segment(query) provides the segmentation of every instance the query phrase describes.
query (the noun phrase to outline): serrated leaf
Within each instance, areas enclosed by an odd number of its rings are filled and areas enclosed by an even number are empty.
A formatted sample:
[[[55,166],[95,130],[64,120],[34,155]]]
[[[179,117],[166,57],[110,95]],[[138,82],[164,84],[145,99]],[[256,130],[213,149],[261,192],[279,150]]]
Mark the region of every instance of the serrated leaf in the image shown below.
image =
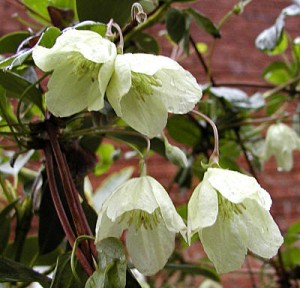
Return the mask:
[[[47,277],[41,274],[24,265],[14,261],[8,258],[0,256],[0,282],[35,282],[39,282],[43,287],[48,288],[50,287],[51,280]]]
[[[199,27],[209,34],[216,38],[220,38],[221,36],[221,35],[218,29],[210,19],[202,14],[196,10],[192,8],[188,8],[184,10],[184,11],[190,15],[191,15],[198,27]]]
[[[188,145],[192,147],[193,147],[198,144],[201,139],[201,131],[197,125],[191,121],[186,118],[185,116],[179,115],[174,115],[168,119],[167,125],[167,129],[171,137],[176,141],[180,143]]]
[[[31,34],[27,31],[20,31],[18,32],[14,32],[6,35],[0,38],[0,54],[9,53],[15,53],[17,50],[22,41],[29,37],[30,35]]]
[[[76,0],[77,13],[80,21],[90,20],[98,22],[107,23],[112,19],[122,28],[128,21],[130,17],[132,4],[136,1],[132,0],[115,0],[112,5],[111,0]]]
[[[183,12],[179,10],[171,8],[167,13],[166,18],[166,25],[167,31],[172,40],[176,43],[179,43],[183,37],[186,29],[185,28],[185,16]]]
[[[9,97],[16,98],[20,98],[25,92],[24,97],[27,101],[30,101],[39,107],[41,111],[43,111],[42,100],[42,94],[40,90],[36,88],[33,84],[29,82],[17,74],[13,73],[14,72],[0,70],[0,85],[2,85],[7,91],[7,96]]]

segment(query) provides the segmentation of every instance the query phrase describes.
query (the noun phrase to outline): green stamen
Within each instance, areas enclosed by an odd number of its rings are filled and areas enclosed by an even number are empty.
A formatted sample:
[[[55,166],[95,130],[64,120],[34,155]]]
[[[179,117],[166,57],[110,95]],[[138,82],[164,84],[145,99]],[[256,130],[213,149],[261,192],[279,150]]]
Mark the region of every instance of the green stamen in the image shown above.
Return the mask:
[[[242,203],[236,204],[231,202],[225,198],[219,193],[218,194],[218,202],[219,214],[224,220],[232,218],[234,214],[239,215],[243,213],[243,210],[246,210],[246,206]]]

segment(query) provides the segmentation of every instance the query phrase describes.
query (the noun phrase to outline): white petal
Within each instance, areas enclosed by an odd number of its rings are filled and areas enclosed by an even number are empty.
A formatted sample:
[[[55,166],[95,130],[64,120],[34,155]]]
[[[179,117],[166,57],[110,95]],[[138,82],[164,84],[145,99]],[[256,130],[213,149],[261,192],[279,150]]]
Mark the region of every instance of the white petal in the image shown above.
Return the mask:
[[[148,181],[147,177],[140,177],[138,178],[134,178],[129,180],[118,188],[108,199],[104,205],[108,207],[107,212],[108,217],[113,221],[124,213],[128,211],[135,210],[141,210],[145,211],[150,214],[154,212],[159,206],[156,200],[153,196],[151,182]]]
[[[159,205],[163,220],[169,231],[178,232],[180,232],[185,239],[187,229],[185,224],[180,216],[177,212],[171,199],[166,191],[160,183],[153,178],[149,176],[146,176],[147,180],[151,186],[151,191],[158,205]]]
[[[118,221],[112,222],[107,216],[104,210],[103,210],[99,213],[96,228],[96,238],[95,243],[99,242],[103,239],[110,237],[112,237],[119,238],[126,227],[122,225],[124,223],[118,223]]]
[[[129,63],[125,61],[125,59],[121,56],[123,55],[118,55],[115,60],[114,71],[112,75],[111,79],[106,91],[107,95],[109,101],[116,113],[119,117],[122,117],[122,112],[120,102],[123,96],[127,94],[131,86],[131,72]]]
[[[209,183],[204,181],[198,185],[194,191],[189,201],[188,206],[188,229],[191,233],[190,237],[201,229],[207,227],[212,226],[216,221],[218,213],[218,200],[217,193]]]
[[[244,240],[247,240],[247,233],[246,228],[242,222],[236,217],[223,221],[221,217],[218,217],[217,221],[213,226],[205,228],[199,232],[199,236],[203,245],[203,247],[208,257],[213,263],[218,273],[224,273],[232,271],[240,268],[244,261],[245,257],[247,253],[247,242]]]
[[[271,205],[271,199],[268,193],[260,187],[255,178],[242,174],[238,172],[217,168],[209,168],[206,173],[205,176],[206,181],[209,181],[210,184],[226,198],[230,201],[234,203],[239,203],[243,202],[247,198],[251,198],[256,200],[261,205],[266,209],[269,209]]]
[[[247,227],[249,236],[248,248],[253,252],[258,255],[265,258],[270,258],[276,255],[280,246],[281,246],[283,242],[283,238],[276,223],[274,221],[272,217],[269,212],[260,207],[255,201],[251,200],[246,200],[244,203],[246,208],[241,216]]]
[[[72,72],[71,61],[68,65],[61,65],[56,69],[54,71],[48,83],[48,91],[46,94],[46,105],[50,112],[59,117],[64,117],[72,115],[85,109],[90,101],[89,99],[94,99],[101,98],[98,102],[98,106],[92,108],[97,108],[99,111],[103,106],[103,99],[100,94],[99,85],[97,79],[92,79],[92,76],[89,74],[85,74],[80,76],[77,74]]]
[[[130,126],[134,129],[150,138],[154,137],[161,133],[165,126],[166,126],[168,114],[166,109],[162,101],[158,98],[151,95],[147,95],[142,99],[141,97],[137,97],[137,94],[132,87],[127,94],[122,97],[121,103],[122,119]]]
[[[153,87],[154,93],[158,98],[162,100],[168,112],[180,114],[184,114],[192,110],[200,99],[202,95],[202,91],[192,74],[185,70],[178,64],[178,69],[174,70],[163,68],[154,75],[161,81],[162,85],[161,87]]]
[[[126,245],[130,256],[134,265],[142,274],[147,275],[152,275],[156,273],[164,267],[168,259],[171,255],[174,249],[175,233],[171,232],[165,227],[163,223],[161,223],[152,230],[147,230],[142,227],[136,231],[134,227],[129,228],[126,240]]]

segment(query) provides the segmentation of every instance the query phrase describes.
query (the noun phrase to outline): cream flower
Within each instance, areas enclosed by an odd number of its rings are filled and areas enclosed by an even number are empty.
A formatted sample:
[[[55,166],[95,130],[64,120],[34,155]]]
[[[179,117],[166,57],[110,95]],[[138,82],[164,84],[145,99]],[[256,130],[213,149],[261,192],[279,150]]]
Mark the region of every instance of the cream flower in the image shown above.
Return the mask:
[[[241,267],[244,261],[248,249],[254,253],[264,258],[270,258],[274,256],[283,242],[283,239],[277,226],[269,212],[271,201],[270,195],[259,185],[255,179],[237,172],[216,168],[209,168],[205,174],[203,180],[194,191],[188,204],[188,220],[189,240],[193,234],[198,233],[206,254],[213,263],[219,273],[223,273],[232,271]]]
[[[117,56],[113,75],[107,90],[107,96],[110,103],[118,116],[122,118],[127,124],[139,132],[149,137],[153,137],[160,133],[166,125],[168,112],[182,114],[189,112],[201,98],[202,92],[194,77],[189,72],[185,70],[176,62],[166,57],[147,54],[126,54]]]
[[[153,178],[149,176],[138,177],[131,179],[117,188],[103,204],[100,210],[96,227],[96,244],[106,237],[120,237],[123,231],[127,229],[126,244],[128,253],[131,258],[134,265],[140,272],[146,275],[150,275],[154,274],[163,268],[174,249],[175,234],[179,232],[185,237],[186,227],[182,219],[177,213],[175,208],[165,189]]]
[[[114,60],[117,52],[114,44],[108,40],[103,38],[97,32],[82,30],[70,29],[65,31],[62,35],[58,37],[53,47],[49,49],[38,45],[33,48],[32,56],[35,63],[40,69],[46,72],[54,71],[48,83],[48,91],[45,96],[46,100],[46,105],[50,112],[56,116],[63,117],[72,115],[86,109],[90,111],[100,110],[104,105],[104,96],[106,88],[113,71]]]
[[[294,130],[288,126],[282,123],[278,123],[270,126],[267,132],[265,142],[265,146],[262,158],[266,161],[274,154],[277,164],[278,170],[281,171],[290,171],[293,166],[293,150],[300,150],[300,138]]]

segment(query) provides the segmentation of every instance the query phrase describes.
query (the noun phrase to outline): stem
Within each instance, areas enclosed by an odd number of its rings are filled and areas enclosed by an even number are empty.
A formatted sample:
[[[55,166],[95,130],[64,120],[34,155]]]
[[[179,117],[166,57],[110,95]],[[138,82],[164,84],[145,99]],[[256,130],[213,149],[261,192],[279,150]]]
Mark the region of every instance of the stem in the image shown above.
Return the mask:
[[[51,147],[49,143],[47,143],[45,148],[46,166],[46,170],[48,181],[50,191],[55,208],[61,224],[68,240],[72,248],[75,242],[75,236],[71,227],[60,198],[56,183],[56,180],[54,176],[54,172],[53,159]],[[80,248],[76,249],[76,254],[79,261],[88,275],[93,275],[93,269]]]
[[[67,201],[72,217],[75,227],[76,231],[78,235],[93,235],[90,228],[85,215],[79,199],[75,185],[72,179],[70,170],[67,164],[65,157],[62,152],[58,141],[57,134],[57,130],[55,126],[49,120],[46,124],[46,129],[48,133],[49,138],[53,153],[58,166],[58,170],[66,196]],[[90,245],[90,243],[84,242],[83,244],[83,248],[86,255],[90,255],[89,251],[91,251],[93,255],[96,259],[97,255],[94,245]],[[90,262],[92,259],[90,256]]]
[[[197,56],[201,63],[206,75],[208,76],[209,80],[210,83],[214,86],[216,86],[216,84],[210,72],[210,70],[205,61],[202,55],[198,49],[195,41],[191,35],[189,38],[189,39],[197,55]]]
[[[211,155],[209,160],[209,164],[218,164],[219,158],[219,143],[218,130],[215,124],[209,117],[199,111],[193,110],[191,112],[199,116],[209,123],[210,126],[212,127],[214,136],[214,149]]]
[[[154,24],[156,24],[158,19],[162,16],[163,12],[169,7],[170,3],[171,2],[165,2],[154,14],[148,17],[147,21],[144,22],[134,28],[125,35],[124,36],[124,43],[128,42],[131,39],[138,33],[151,26]]]

